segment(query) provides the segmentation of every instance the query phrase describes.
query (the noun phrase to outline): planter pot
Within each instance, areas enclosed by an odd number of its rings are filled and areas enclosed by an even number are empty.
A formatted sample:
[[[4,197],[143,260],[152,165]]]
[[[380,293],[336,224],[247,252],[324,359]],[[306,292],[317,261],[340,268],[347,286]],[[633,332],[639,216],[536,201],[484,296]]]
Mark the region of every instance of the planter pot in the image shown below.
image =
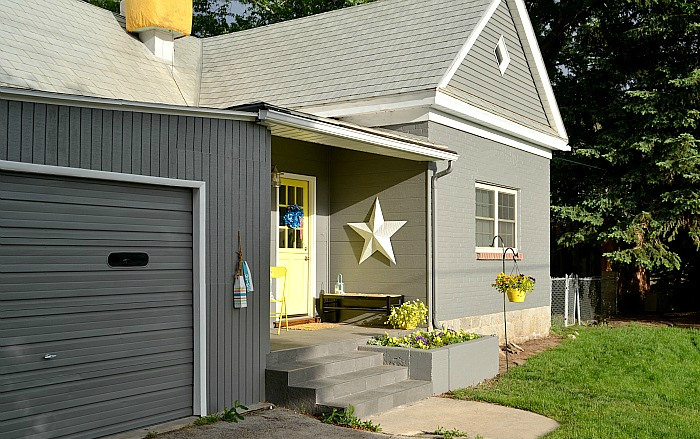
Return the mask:
[[[510,302],[524,302],[527,293],[522,290],[516,289],[508,289],[507,292],[508,298]]]
[[[477,339],[436,349],[424,350],[413,348],[389,347],[366,345],[359,346],[359,350],[382,352],[384,356],[384,364],[408,367],[409,378],[419,380],[431,381],[433,385],[433,394],[438,395],[449,391],[472,386],[497,375],[499,356],[498,337],[489,335]]]

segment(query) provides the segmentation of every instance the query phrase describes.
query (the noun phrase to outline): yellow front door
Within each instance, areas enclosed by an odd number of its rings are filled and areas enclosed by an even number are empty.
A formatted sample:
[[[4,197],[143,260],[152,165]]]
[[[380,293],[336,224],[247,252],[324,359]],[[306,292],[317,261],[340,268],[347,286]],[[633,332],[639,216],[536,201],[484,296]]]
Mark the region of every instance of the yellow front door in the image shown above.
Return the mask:
[[[309,290],[310,242],[312,222],[309,217],[309,181],[287,178],[282,178],[279,193],[279,264],[287,268],[287,278],[286,289],[287,309],[289,315],[309,315]],[[304,215],[297,228],[289,227],[284,219],[288,209],[291,205],[297,205],[303,211]]]

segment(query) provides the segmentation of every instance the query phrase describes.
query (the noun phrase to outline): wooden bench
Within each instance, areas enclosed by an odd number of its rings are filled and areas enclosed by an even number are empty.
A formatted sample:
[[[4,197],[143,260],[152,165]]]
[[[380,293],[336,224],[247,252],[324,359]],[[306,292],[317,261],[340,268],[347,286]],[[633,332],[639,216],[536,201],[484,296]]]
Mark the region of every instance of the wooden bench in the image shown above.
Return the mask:
[[[345,310],[356,311],[379,312],[384,313],[388,316],[390,315],[392,306],[400,306],[404,301],[404,295],[394,294],[345,293],[341,295],[321,293],[320,297],[319,306],[319,312],[323,322],[332,322],[337,323],[340,319],[340,313]]]

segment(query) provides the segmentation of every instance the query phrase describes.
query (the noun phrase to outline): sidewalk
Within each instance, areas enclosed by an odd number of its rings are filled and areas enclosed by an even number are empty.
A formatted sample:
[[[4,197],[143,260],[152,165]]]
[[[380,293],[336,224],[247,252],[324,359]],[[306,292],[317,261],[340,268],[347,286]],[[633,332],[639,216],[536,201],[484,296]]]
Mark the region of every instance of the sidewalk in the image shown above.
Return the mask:
[[[433,432],[441,427],[445,430],[456,429],[469,434],[470,439],[480,435],[485,439],[535,439],[548,433],[559,427],[558,423],[546,417],[530,412],[482,402],[456,400],[447,398],[433,397],[408,405],[399,407],[367,418],[376,424],[380,424],[384,433],[405,436],[421,436],[428,432]]]

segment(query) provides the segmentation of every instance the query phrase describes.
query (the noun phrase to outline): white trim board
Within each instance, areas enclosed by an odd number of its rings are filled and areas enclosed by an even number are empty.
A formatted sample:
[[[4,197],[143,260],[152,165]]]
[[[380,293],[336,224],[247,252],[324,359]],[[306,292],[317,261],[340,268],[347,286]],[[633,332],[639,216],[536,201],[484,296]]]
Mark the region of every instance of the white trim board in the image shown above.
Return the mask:
[[[523,0],[504,0],[509,7],[519,35],[524,35],[527,42],[523,47],[528,63],[531,67],[532,74],[544,105],[543,106],[548,115],[554,122],[558,135],[565,139],[569,139],[556,101],[556,100],[546,68],[537,41],[537,39]],[[516,14],[512,13],[515,8]]]
[[[529,128],[507,119],[466,103],[442,92],[438,91],[435,98],[435,104],[434,108],[449,113],[454,114],[468,121],[472,121],[514,136],[543,147],[553,150],[570,151],[567,140]]]
[[[484,14],[470,34],[467,40],[460,50],[447,71],[438,83],[438,89],[445,88],[449,83],[473,46],[481,33],[497,9],[501,2],[501,0],[494,0]]]
[[[207,414],[207,376],[206,327],[207,323],[205,270],[206,266],[206,232],[205,228],[206,220],[206,182],[127,174],[93,170],[26,163],[0,160],[0,171],[18,172],[109,181],[147,184],[163,186],[189,188],[193,189],[193,286],[194,365],[193,387],[193,415],[203,416]]]
[[[548,159],[552,159],[552,152],[548,149],[524,142],[512,137],[507,136],[485,127],[463,121],[451,115],[438,112],[430,112],[428,116],[429,121],[441,124],[452,128],[507,145]]]
[[[199,117],[209,117],[213,118],[255,122],[258,114],[249,112],[201,107],[192,107],[164,104],[133,101],[56,93],[34,90],[20,89],[0,86],[0,99],[57,105],[73,106],[120,111],[147,112],[156,112],[160,114]]]

